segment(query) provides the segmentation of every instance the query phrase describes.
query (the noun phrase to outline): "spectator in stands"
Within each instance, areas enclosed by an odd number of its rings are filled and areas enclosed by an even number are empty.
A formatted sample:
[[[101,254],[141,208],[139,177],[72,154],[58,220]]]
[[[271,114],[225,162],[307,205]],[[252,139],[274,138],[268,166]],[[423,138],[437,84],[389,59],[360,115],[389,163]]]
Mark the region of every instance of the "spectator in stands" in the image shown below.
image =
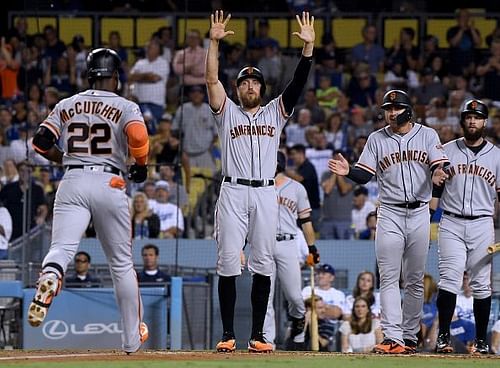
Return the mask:
[[[169,195],[168,202],[177,205],[185,214],[187,210],[188,200],[188,194],[184,185],[178,183],[174,181],[175,173],[173,168],[169,165],[160,166],[159,173],[159,179],[166,181],[169,185]]]
[[[438,321],[437,314],[438,312],[436,303],[437,299],[437,285],[432,276],[426,273],[424,276],[424,301],[421,321],[420,326],[420,346],[426,351],[432,351],[436,344],[438,329]]]
[[[312,148],[306,149],[306,156],[308,160],[312,163],[315,168],[318,179],[322,177],[323,173],[328,171],[328,161],[332,156],[333,150],[329,148],[324,131],[317,129],[313,136]]]
[[[352,70],[356,70],[359,64],[369,64],[369,73],[375,75],[384,71],[385,55],[385,51],[383,47],[376,43],[377,35],[377,29],[375,25],[371,24],[368,24],[363,27],[362,32],[363,42],[354,46],[351,51]]]
[[[375,240],[376,233],[377,217],[377,212],[375,211],[371,211],[366,217],[366,229],[360,232],[359,235],[359,239],[362,240]]]
[[[220,79],[224,86],[228,94],[228,97],[232,99],[237,99],[235,87],[236,83],[237,76],[240,70],[245,66],[244,53],[244,46],[240,43],[235,43],[228,46],[224,51],[224,58],[221,58],[220,65]]]
[[[0,126],[0,167],[2,167],[3,169],[4,162],[12,156],[10,147],[6,139],[3,129]],[[1,184],[5,184],[3,181],[3,177],[0,177],[0,182]],[[15,169],[15,164],[13,164],[13,165]]]
[[[423,39],[423,50],[420,56],[419,65],[418,69],[420,70],[426,67],[432,67],[432,62],[436,56],[442,57],[443,53],[439,49],[439,44],[438,39],[435,35],[427,34]]]
[[[318,177],[314,165],[306,158],[304,145],[297,144],[290,148],[289,155],[293,162],[293,166],[288,166],[286,170],[286,175],[302,184],[306,189],[312,210],[311,215],[313,226],[315,230],[319,230],[320,206],[319,188]]]
[[[60,98],[59,91],[54,87],[46,87],[44,91],[44,97],[45,105],[47,106],[48,112],[52,111],[57,103],[58,103]]]
[[[141,253],[143,261],[143,270],[137,273],[138,283],[139,281],[140,286],[149,286],[146,284],[163,283],[170,282],[171,278],[170,276],[159,269],[158,263],[159,253],[159,248],[155,245],[151,244],[147,244],[143,246]]]
[[[341,291],[333,287],[333,283],[335,279],[335,270],[330,264],[322,264],[317,270],[317,282],[314,289],[315,295],[321,297],[325,303],[326,311],[325,315],[328,319],[337,320],[342,318],[342,308],[345,303],[345,294]],[[302,289],[302,296],[304,300],[306,300],[311,297],[311,287],[307,286]]]
[[[483,59],[477,69],[477,75],[483,79],[483,98],[490,99],[496,101],[500,101],[500,92],[498,88],[500,81],[500,37],[492,39],[489,53],[486,58]]]
[[[47,107],[43,100],[43,96],[40,84],[35,83],[30,85],[28,94],[28,98],[27,105],[28,109],[36,112],[40,117],[45,118],[48,114]]]
[[[457,25],[452,27],[447,30],[446,38],[450,47],[449,52],[449,61],[450,59],[449,71],[451,75],[462,75],[471,76],[475,70],[475,63],[476,49],[479,48],[482,40],[479,30],[475,27],[474,22],[468,9],[457,9]]]
[[[407,75],[408,71],[411,70],[415,71],[417,68],[420,55],[418,47],[414,45],[415,33],[415,29],[408,27],[403,27],[400,31],[399,40],[394,40],[394,46],[388,51],[387,58],[387,64],[401,63],[402,67],[402,74]]]
[[[130,71],[129,82],[133,84],[131,93],[137,98],[139,105],[143,114],[149,113],[153,116],[152,125],[148,126],[148,130],[150,134],[155,134],[158,123],[162,117],[166,104],[166,85],[170,71],[170,67],[166,60],[160,56],[161,50],[161,44],[153,37],[146,46],[146,57],[137,61]]]
[[[52,59],[48,59],[48,67],[45,72],[44,81],[45,86],[51,86],[57,89],[63,98],[73,94],[76,88],[76,74],[74,60],[70,62],[66,56],[62,56],[56,60],[56,66],[54,71],[51,67]]]
[[[402,62],[398,60],[396,60],[389,64],[386,72],[384,76],[383,86],[385,90],[398,89],[407,90],[409,85],[408,74],[404,74]]]
[[[98,287],[102,285],[100,279],[92,275],[89,271],[91,263],[91,257],[86,251],[80,251],[75,254],[74,260],[75,266],[75,274],[71,276],[65,278],[65,283],[66,287],[75,288],[87,288]]]
[[[373,130],[373,126],[372,121],[368,119],[369,110],[357,106],[352,108],[350,112],[350,119],[348,127],[348,131],[349,141],[354,143],[358,137],[362,137],[370,135]]]
[[[161,50],[160,55],[170,64],[172,61],[175,45],[175,41],[173,37],[173,31],[172,26],[161,26],[154,35],[155,38],[157,38],[161,46]]]
[[[336,86],[332,86],[331,78],[330,75],[322,74],[319,78],[319,85],[316,91],[316,95],[318,102],[321,107],[327,111],[335,109],[337,107],[338,97],[342,92]]]
[[[444,144],[449,142],[457,138],[457,135],[455,131],[453,126],[449,124],[445,125],[443,125],[439,128],[438,133],[440,138],[441,144]]]
[[[491,332],[491,345],[490,343],[492,353],[497,354],[495,355],[500,355],[500,320],[497,320],[493,326]]]
[[[351,181],[343,177],[328,171],[323,173],[321,180],[321,184],[324,194],[322,209],[321,224],[319,230],[321,239],[349,239],[351,236],[351,223],[352,225],[351,215],[353,192],[352,193],[353,185]],[[337,153],[342,151],[334,151],[333,157]]]
[[[10,214],[8,210],[7,210],[0,201],[0,260],[8,259],[8,247],[9,243],[12,233],[12,219]]]
[[[458,117],[454,115],[449,114],[448,106],[444,98],[435,98],[432,102],[433,109],[431,109],[430,114],[425,120],[426,124],[430,127],[434,128],[438,131],[444,125],[451,125],[454,131],[458,132],[460,128]]]
[[[280,46],[278,41],[269,35],[270,31],[270,26],[269,21],[265,18],[261,18],[258,22],[257,29],[255,33],[255,37],[251,38],[249,42],[249,48],[258,49],[263,50],[268,45],[279,49]]]
[[[0,74],[1,96],[3,103],[7,103],[19,93],[20,93],[17,81],[20,66],[20,62],[14,58],[12,46],[6,42],[5,37],[1,37],[0,42]]]
[[[340,112],[335,111],[326,119],[325,128],[325,133],[327,142],[330,148],[334,150],[346,151],[348,147],[348,135],[347,130],[348,126]]]
[[[67,51],[68,59],[70,66],[74,66],[75,74],[75,79],[77,90],[82,90],[87,88],[88,86],[86,75],[86,59],[88,54],[88,50],[85,46],[85,42],[84,37],[80,34],[78,34],[73,37],[72,43],[68,46]]]
[[[184,219],[180,208],[173,204],[168,202],[170,188],[166,181],[160,180],[155,184],[156,192],[156,202],[151,210],[160,217],[160,238],[170,238],[181,237],[184,230]]]
[[[345,304],[343,307],[343,319],[349,320],[355,303],[355,300],[360,297],[363,297],[367,302],[373,318],[380,318],[381,309],[380,308],[380,293],[374,291],[375,287],[375,275],[370,271],[363,271],[358,274],[355,286],[351,295],[347,296]]]
[[[413,94],[416,105],[427,105],[435,98],[442,98],[447,96],[448,90],[443,84],[440,80],[435,78],[434,72],[430,67],[426,67],[422,70],[421,77],[421,81],[420,85],[416,88]]]
[[[12,240],[16,239],[23,234],[23,218],[24,196],[30,185],[31,187],[30,201],[27,205],[30,210],[27,220],[27,230],[36,226],[44,223],[47,216],[48,210],[46,199],[42,187],[31,179],[31,167],[25,162],[21,162],[17,164],[17,170],[19,173],[19,180],[5,185],[0,192],[0,200],[8,210],[12,218],[13,223]]]
[[[195,29],[192,29],[188,31],[186,38],[186,47],[183,49],[176,52],[173,62],[173,68],[179,79],[181,84],[183,84],[188,87],[195,85],[202,86],[204,89],[205,81],[205,68],[206,50],[201,45],[201,36],[199,30]]]
[[[42,63],[40,56],[40,50],[34,46],[24,47],[21,53],[21,63],[18,75],[24,76],[22,78],[18,78],[18,81],[20,90],[25,91],[27,87],[33,84],[42,85],[43,79]]]
[[[378,88],[378,84],[375,76],[371,75],[369,67],[367,64],[359,64],[356,68],[350,81],[347,87],[346,93],[350,100],[350,106],[371,107],[375,104],[375,92]]]
[[[309,88],[304,95],[304,103],[297,105],[294,110],[296,111],[300,111],[305,108],[309,110],[311,114],[311,124],[316,125],[321,124],[325,122],[325,111],[319,106],[318,100],[316,96],[316,92],[314,88]]]
[[[287,139],[287,146],[290,147],[299,144],[306,146],[308,145],[305,135],[305,133],[308,127],[311,126],[311,112],[308,108],[303,108],[298,111],[297,118],[297,122],[292,124],[288,124],[285,128],[286,135]]]
[[[383,334],[380,325],[380,320],[373,318],[370,309],[368,300],[364,296],[359,296],[354,299],[351,311],[351,317],[350,321],[344,321],[340,327],[341,339],[341,353],[364,353],[371,352],[374,346],[383,340]]]
[[[498,112],[492,117],[491,122],[491,124],[488,124],[487,131],[486,139],[487,139],[498,146],[500,146],[500,112]]]
[[[128,73],[129,75],[128,55],[127,50],[122,46],[121,41],[121,34],[117,31],[111,31],[108,36],[108,47],[117,52],[120,57],[121,61],[121,68],[118,69],[119,75],[119,79],[123,86],[127,83]]]
[[[160,231],[160,219],[149,207],[147,195],[141,192],[136,192],[133,198],[132,203],[131,220],[132,218],[132,233],[134,239],[153,238],[158,238]]]
[[[375,205],[371,202],[367,200],[368,191],[365,187],[360,185],[355,188],[353,193],[354,197],[353,196],[352,219],[352,224],[355,238],[359,238],[360,233],[367,229],[367,224],[366,219],[369,213],[376,210]]]
[[[352,147],[349,157],[350,155],[349,161],[352,162],[357,162],[366,143],[367,139],[367,135],[361,135],[356,137],[352,145]]]
[[[314,301],[318,324],[318,340],[320,351],[336,351],[336,337],[338,329],[338,321],[329,318],[329,309],[327,305],[324,301],[321,296],[315,295]],[[308,297],[305,301],[306,312],[305,317],[306,322],[305,325],[306,334],[305,339],[305,345],[311,350],[311,335],[310,331],[311,321],[311,317],[312,297]]]
[[[66,51],[66,46],[58,37],[56,28],[52,25],[46,25],[43,30],[44,37],[46,42],[42,57],[46,60],[46,68],[53,68],[52,72],[55,72],[56,62],[63,56]],[[46,70],[43,71],[46,72]]]
[[[320,73],[328,74],[333,79],[331,84],[340,88],[342,87],[341,83],[341,79],[334,74],[341,74],[343,72],[345,59],[338,48],[337,50],[335,39],[331,33],[324,33],[321,39],[321,47],[316,50],[315,57],[316,67]]]
[[[195,168],[207,170],[213,175],[216,170],[215,160],[211,153],[214,144],[217,138],[217,133],[214,118],[208,103],[204,102],[205,96],[205,91],[203,87],[196,85],[190,86],[189,97],[190,101],[185,103],[177,109],[173,123],[173,129],[179,131],[183,141],[183,150],[189,158],[189,162],[190,168]]]
[[[1,184],[4,186],[9,183],[17,182],[19,179],[19,174],[14,160],[10,158],[7,158],[3,163],[3,175],[0,179]]]

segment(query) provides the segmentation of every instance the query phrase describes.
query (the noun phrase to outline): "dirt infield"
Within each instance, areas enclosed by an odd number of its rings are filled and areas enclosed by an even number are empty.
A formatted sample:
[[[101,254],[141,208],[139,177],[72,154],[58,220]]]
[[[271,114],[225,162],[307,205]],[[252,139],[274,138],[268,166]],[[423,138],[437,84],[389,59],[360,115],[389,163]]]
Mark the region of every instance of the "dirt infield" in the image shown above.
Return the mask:
[[[210,351],[181,351],[175,352],[169,351],[147,350],[128,355],[119,350],[0,350],[0,366],[5,362],[25,361],[40,362],[60,362],[77,361],[81,362],[104,361],[208,361],[235,360],[256,360],[265,359],[290,360],[316,357],[325,359],[336,357],[341,357],[354,359],[381,358],[391,358],[392,356],[372,354],[356,354],[300,352],[289,352],[281,351],[268,354],[259,354],[249,353],[245,351],[223,354]],[[452,361],[472,362],[478,359],[496,360],[496,364],[500,363],[500,356],[492,355],[485,355],[477,356],[453,354],[449,355],[442,355],[434,354],[420,353],[411,356],[405,355],[393,355],[395,357],[444,359]]]

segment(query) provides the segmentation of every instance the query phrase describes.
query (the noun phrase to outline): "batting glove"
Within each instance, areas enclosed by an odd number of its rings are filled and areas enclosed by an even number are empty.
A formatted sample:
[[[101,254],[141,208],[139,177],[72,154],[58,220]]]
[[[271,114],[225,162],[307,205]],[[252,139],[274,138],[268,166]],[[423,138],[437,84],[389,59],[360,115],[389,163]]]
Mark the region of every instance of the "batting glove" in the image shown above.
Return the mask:
[[[310,245],[312,246],[308,246],[309,252],[309,253],[306,260],[306,264],[309,266],[313,266],[319,263],[320,261],[320,256],[315,245]]]
[[[140,165],[134,164],[130,167],[128,175],[128,179],[132,180],[136,183],[140,183],[144,182],[147,178],[147,166],[143,165]]]

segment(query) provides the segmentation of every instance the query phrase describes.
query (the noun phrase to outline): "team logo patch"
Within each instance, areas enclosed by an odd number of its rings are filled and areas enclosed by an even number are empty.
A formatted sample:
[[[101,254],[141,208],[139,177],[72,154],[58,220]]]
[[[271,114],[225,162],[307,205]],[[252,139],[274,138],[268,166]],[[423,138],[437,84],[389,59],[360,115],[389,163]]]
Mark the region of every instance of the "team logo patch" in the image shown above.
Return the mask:
[[[253,74],[254,72],[254,68],[252,67],[248,67],[248,74]]]
[[[396,94],[395,92],[391,92],[389,96],[389,98],[392,102],[393,101],[396,99]]]
[[[475,110],[475,108],[476,110],[478,105],[477,101],[472,101],[470,107],[471,105],[471,108]]]
[[[440,150],[444,149],[443,148],[443,146],[441,144],[437,144],[435,147]]]

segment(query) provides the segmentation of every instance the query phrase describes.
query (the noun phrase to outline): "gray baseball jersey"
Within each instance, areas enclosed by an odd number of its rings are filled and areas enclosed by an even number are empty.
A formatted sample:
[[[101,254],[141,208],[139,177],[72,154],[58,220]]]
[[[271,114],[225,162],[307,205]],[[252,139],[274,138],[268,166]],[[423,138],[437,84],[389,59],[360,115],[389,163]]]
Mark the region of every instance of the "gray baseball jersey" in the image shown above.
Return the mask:
[[[431,166],[447,162],[447,158],[441,145],[437,134],[434,130],[415,123],[410,131],[403,135],[395,134],[389,126],[381,129],[371,134],[356,165],[376,175],[379,186],[379,199],[381,203],[379,209],[375,243],[377,260],[380,272],[381,306],[381,326],[385,337],[404,345],[404,339],[416,342],[423,302],[423,279],[428,250],[430,226],[428,204],[432,194]],[[404,280],[404,297],[402,305],[399,301],[401,297],[398,283],[401,272]]]
[[[440,206],[444,211],[439,230],[439,265],[440,275],[439,288],[457,294],[461,291],[463,271],[468,271],[470,278],[470,286],[475,298],[484,299],[491,295],[491,256],[487,254],[487,247],[494,243],[494,229],[493,218],[498,191],[500,191],[500,149],[489,142],[476,154],[465,145],[464,139],[460,138],[446,144],[444,148],[450,160],[450,165],[447,169],[449,177],[445,184],[440,201]]]
[[[296,251],[298,238],[297,233],[301,231],[297,226],[297,220],[300,215],[310,213],[311,209],[305,188],[302,184],[290,178],[286,178],[284,183],[276,188],[278,195],[278,223],[277,240],[284,238],[284,240],[277,241],[273,257],[274,261],[274,267],[271,282],[271,288],[264,325],[264,334],[267,341],[274,343],[276,333],[274,308],[273,303],[276,277],[278,277],[285,297],[288,302],[288,311],[290,316],[296,318],[304,318],[305,308],[301,292],[301,274],[299,258]],[[289,239],[292,235],[295,239]]]
[[[143,117],[137,104],[111,92],[90,89],[60,101],[41,125],[46,127],[59,139],[64,152],[63,165],[108,165],[116,167],[123,172],[127,172],[126,161],[128,154],[127,138],[124,132],[128,123],[135,121],[143,122]]]
[[[219,111],[214,112],[221,146],[222,172],[225,178],[231,178],[231,182],[223,181],[215,211],[215,236],[218,246],[218,273],[223,276],[232,276],[241,274],[239,254],[247,238],[251,248],[248,265],[250,271],[267,276],[272,275],[272,256],[274,252],[278,210],[275,187],[269,184],[274,177],[276,169],[277,153],[281,131],[288,118],[279,96],[253,114],[246,112],[226,97]],[[255,179],[264,181],[263,186],[257,187],[238,184],[237,179]]]
[[[104,171],[104,165],[112,166],[126,173],[126,162],[128,155],[127,139],[124,129],[133,121],[144,124],[138,105],[113,93],[99,90],[88,90],[60,102],[42,125],[51,130],[58,138],[64,150],[63,162],[65,166],[70,165],[85,166],[81,168],[72,168],[67,170],[59,186],[55,200],[51,247],[43,262],[44,266],[51,263],[57,263],[66,271],[78,248],[81,238],[91,219],[108,260],[114,284],[117,302],[122,317],[123,329],[123,349],[127,352],[135,352],[140,346],[140,324],[142,320],[142,305],[133,264],[131,250],[131,224],[128,201],[124,186],[125,182],[119,176]],[[43,269],[58,273],[58,269],[51,269],[50,265]]]

